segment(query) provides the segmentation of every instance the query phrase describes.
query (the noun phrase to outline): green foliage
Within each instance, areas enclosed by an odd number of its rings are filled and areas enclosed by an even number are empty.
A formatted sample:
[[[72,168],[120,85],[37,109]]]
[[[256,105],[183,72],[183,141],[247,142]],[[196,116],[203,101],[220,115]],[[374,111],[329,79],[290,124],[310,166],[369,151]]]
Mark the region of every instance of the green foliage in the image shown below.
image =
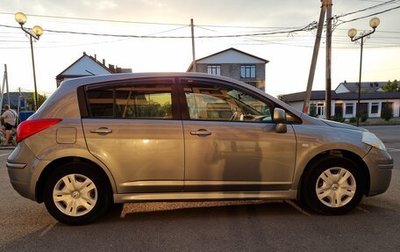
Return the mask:
[[[400,85],[397,80],[394,80],[393,82],[389,80],[382,88],[383,91],[386,92],[400,92]]]
[[[363,122],[367,121],[368,117],[368,114],[364,112],[365,113],[361,113],[360,118],[361,122]]]
[[[287,103],[287,100],[286,100],[284,95],[278,95],[277,98],[282,101],[286,103]]]
[[[384,119],[385,121],[389,121],[393,116],[393,110],[391,106],[385,105],[383,107],[382,105],[381,118]]]
[[[313,117],[317,117],[318,116],[317,111],[315,104],[311,104],[309,110],[309,115]]]
[[[354,117],[350,118],[349,122],[352,123],[356,123],[357,121],[358,120]]]
[[[345,120],[343,117],[342,113],[337,113],[333,116],[332,120],[339,122],[344,122]]]
[[[33,95],[28,98],[27,99],[26,103],[27,103],[26,105],[28,110],[34,110],[34,93],[31,94]],[[38,101],[37,108],[38,108],[46,101],[47,97],[44,95],[42,95],[38,94]]]

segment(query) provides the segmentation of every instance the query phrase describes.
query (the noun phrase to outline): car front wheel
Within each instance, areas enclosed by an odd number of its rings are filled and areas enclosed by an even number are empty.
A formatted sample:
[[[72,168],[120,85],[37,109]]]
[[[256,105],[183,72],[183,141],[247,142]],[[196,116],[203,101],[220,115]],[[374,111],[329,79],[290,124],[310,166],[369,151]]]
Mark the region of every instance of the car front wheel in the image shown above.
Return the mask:
[[[330,157],[321,161],[315,165],[305,174],[302,191],[302,200],[313,211],[324,214],[333,215],[343,214],[353,209],[358,205],[362,198],[365,186],[365,182],[361,172],[351,160],[344,158]]]

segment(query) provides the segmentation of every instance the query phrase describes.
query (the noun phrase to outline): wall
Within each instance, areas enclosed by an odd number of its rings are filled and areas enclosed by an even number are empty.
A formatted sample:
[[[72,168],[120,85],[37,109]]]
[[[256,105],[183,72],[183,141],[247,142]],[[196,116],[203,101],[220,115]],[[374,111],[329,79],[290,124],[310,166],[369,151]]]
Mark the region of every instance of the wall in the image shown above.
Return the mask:
[[[400,117],[400,100],[396,99],[389,99],[385,100],[362,100],[361,103],[368,103],[368,117],[371,118],[380,118],[382,109],[382,103],[386,102],[390,102],[393,103],[393,117]],[[342,106],[343,116],[345,118],[349,118],[356,117],[356,109],[357,101],[355,100],[332,100],[332,106],[331,111],[333,117],[335,114],[335,104],[340,103],[342,103],[343,108]],[[298,101],[300,102],[296,102],[288,103],[288,104],[300,111],[302,111],[303,105],[303,101]],[[346,103],[352,103],[353,105],[353,113],[349,115],[345,114],[345,109]],[[371,114],[371,104],[374,103],[379,103],[378,109],[378,113],[374,114]],[[325,101],[317,101],[315,100],[310,102],[310,106],[311,104],[324,103],[325,105]]]
[[[214,64],[216,65],[220,65],[221,67],[221,75],[224,76],[230,77],[234,79],[246,82],[254,82],[256,87],[262,89],[260,90],[265,90],[265,65],[264,63],[260,64],[256,64]],[[255,65],[256,67],[256,78],[254,79],[244,79],[240,78],[240,70],[242,65]],[[198,72],[202,72],[207,73],[207,66],[213,64],[202,64],[198,63],[196,66]]]

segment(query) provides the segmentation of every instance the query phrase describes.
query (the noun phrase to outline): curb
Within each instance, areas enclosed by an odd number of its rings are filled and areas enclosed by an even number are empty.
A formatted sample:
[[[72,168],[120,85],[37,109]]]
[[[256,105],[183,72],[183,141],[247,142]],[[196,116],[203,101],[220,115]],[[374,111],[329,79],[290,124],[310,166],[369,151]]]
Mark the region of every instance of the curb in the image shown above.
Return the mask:
[[[0,146],[0,150],[12,150],[16,147],[15,146],[11,146],[13,145],[9,146]]]

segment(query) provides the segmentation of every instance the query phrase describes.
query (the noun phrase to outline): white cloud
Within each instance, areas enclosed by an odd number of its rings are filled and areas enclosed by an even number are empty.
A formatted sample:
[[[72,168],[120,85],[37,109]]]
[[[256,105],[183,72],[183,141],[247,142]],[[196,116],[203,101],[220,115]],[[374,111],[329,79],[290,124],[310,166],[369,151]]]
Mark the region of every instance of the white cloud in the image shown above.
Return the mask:
[[[140,2],[146,5],[147,5],[158,8],[162,8],[166,6],[165,3],[160,2],[162,1],[152,0],[140,0]]]
[[[96,9],[101,10],[105,10],[114,9],[119,6],[114,2],[112,1],[100,1],[96,3]]]

